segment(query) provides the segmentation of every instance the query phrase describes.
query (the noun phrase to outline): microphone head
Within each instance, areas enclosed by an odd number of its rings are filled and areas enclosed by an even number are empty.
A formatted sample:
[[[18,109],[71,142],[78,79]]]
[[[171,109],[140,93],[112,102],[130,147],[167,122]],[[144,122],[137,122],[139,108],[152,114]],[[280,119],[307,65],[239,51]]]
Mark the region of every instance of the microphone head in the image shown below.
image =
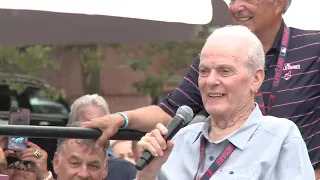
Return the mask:
[[[183,105],[184,106],[180,106],[178,109],[176,114],[178,114],[184,117],[185,123],[185,124],[189,124],[187,123],[191,122],[191,121],[193,117],[193,111],[189,106]]]

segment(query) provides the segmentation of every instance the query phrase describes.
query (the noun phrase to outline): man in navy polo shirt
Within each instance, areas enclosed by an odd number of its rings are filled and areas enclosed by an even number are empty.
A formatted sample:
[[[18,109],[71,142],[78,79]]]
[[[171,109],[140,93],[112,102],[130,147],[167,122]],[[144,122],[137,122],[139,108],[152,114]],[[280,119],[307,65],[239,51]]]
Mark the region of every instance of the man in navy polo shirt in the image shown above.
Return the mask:
[[[316,176],[320,179],[320,68],[320,31],[307,31],[294,28],[288,28],[282,19],[282,15],[289,7],[291,0],[231,0],[229,9],[233,20],[233,24],[246,26],[259,38],[263,45],[266,54],[265,79],[259,93],[257,93],[257,101],[261,109],[264,114],[289,119],[297,124],[306,143],[311,161],[313,166],[316,171]],[[95,119],[92,122],[83,124],[84,127],[92,127],[99,128],[105,132],[98,141],[101,143],[117,132],[118,128],[126,125],[128,128],[148,132],[153,129],[157,123],[167,124],[175,114],[179,106],[184,105],[190,106],[197,115],[204,107],[201,98],[198,86],[198,73],[199,58],[197,57],[179,86],[171,93],[166,98],[159,106],[150,106],[118,114],[110,115]]]

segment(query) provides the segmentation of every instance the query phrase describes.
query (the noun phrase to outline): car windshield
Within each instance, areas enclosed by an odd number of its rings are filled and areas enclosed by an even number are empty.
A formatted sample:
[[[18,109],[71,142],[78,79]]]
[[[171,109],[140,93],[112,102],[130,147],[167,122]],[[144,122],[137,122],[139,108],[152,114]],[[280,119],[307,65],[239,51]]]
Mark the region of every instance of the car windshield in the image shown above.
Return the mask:
[[[42,97],[31,97],[30,99],[30,103],[32,107],[32,111],[33,113],[48,114],[68,114],[68,110],[61,104],[57,102],[53,101],[48,98]]]

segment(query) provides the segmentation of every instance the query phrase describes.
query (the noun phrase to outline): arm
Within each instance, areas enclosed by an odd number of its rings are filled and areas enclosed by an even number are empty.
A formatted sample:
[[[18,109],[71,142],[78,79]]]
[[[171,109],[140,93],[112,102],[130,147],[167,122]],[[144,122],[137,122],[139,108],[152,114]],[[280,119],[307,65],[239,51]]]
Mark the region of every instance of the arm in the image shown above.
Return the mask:
[[[161,123],[165,125],[170,121],[175,114],[180,105],[186,105],[192,108],[195,115],[203,109],[202,101],[198,85],[198,66],[200,61],[198,56],[194,62],[191,66],[184,79],[177,89],[172,92],[169,96],[167,96],[163,103],[159,106],[154,105],[141,108],[134,110],[123,112],[128,117],[129,121],[128,129],[136,130],[144,132],[148,132],[154,129],[157,123]],[[83,122],[81,126],[88,128],[98,128],[103,131],[103,135],[98,139],[98,144],[102,144],[108,140],[112,136],[117,132],[119,128],[125,124],[125,118],[118,114],[111,114],[105,116],[93,119],[87,122]]]
[[[297,137],[291,139],[283,144],[280,153],[277,164],[276,165],[276,178],[274,179],[280,179],[301,180],[314,180],[315,176],[313,168],[310,161],[305,143],[303,139]]]
[[[169,122],[176,113],[177,109],[182,105],[187,105],[192,108],[195,114],[199,113],[203,108],[202,100],[198,86],[198,68],[200,60],[198,56],[196,58],[186,74],[183,80],[177,88],[165,98],[163,102],[159,106],[153,105],[130,111],[126,111],[125,113],[130,121],[129,125],[129,129],[137,130],[146,132],[150,131],[155,128],[157,123],[161,123],[165,125]],[[119,128],[124,124],[124,119],[119,115]]]

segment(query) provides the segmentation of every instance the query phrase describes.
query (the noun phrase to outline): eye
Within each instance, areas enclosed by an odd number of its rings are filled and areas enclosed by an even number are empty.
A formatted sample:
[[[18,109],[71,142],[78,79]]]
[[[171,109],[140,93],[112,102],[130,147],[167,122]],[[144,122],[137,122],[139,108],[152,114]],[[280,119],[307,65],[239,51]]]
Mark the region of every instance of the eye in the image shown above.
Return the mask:
[[[206,68],[200,68],[199,71],[199,76],[204,77],[206,77],[210,75],[210,69]]]
[[[80,163],[78,162],[70,162],[70,163],[72,167],[76,167],[80,166]]]
[[[234,74],[233,70],[232,70],[229,68],[219,68],[218,71],[221,76],[230,76]]]
[[[90,164],[89,167],[90,168],[95,170],[100,169],[100,166],[92,164]]]

